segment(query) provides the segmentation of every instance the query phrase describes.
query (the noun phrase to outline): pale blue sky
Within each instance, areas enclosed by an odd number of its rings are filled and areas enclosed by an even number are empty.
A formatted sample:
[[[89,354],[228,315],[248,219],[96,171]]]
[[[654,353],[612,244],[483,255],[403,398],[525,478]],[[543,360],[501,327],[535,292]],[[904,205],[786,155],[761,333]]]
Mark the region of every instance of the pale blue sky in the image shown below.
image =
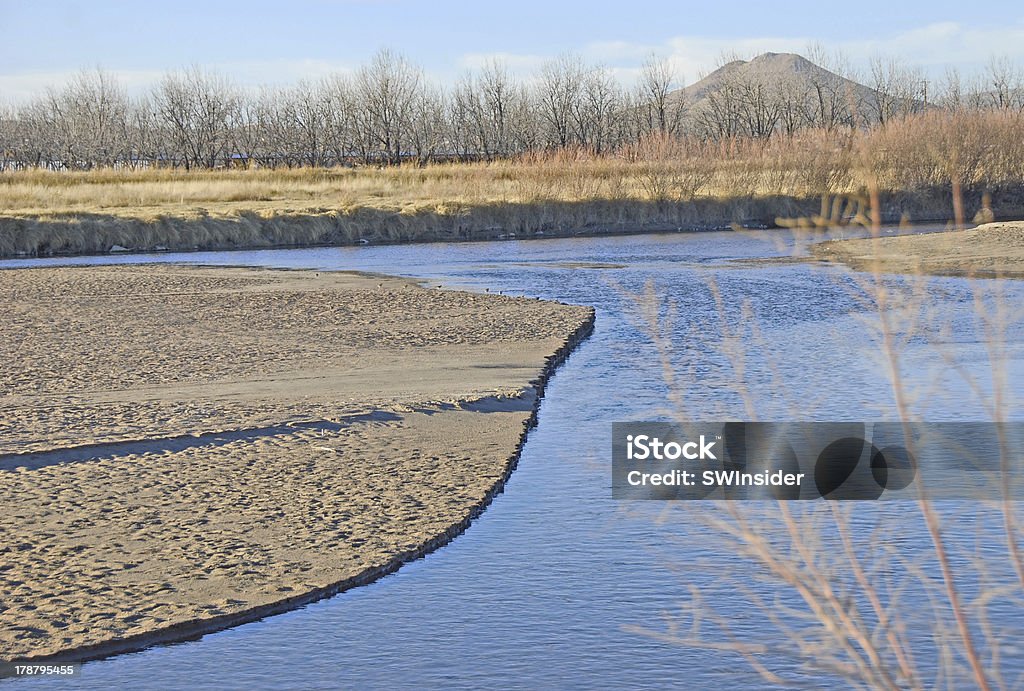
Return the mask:
[[[101,2],[0,0],[0,101],[19,101],[51,84],[59,84],[78,69],[98,65],[118,75],[133,91],[153,83],[161,72],[195,63],[215,67],[243,84],[293,82],[302,77],[316,78],[330,71],[354,69],[380,47],[393,47],[424,67],[432,77],[447,82],[493,54],[503,58],[513,70],[525,74],[559,52],[572,51],[611,67],[627,82],[650,52],[672,57],[687,84],[711,69],[724,50],[750,56],[767,50],[802,52],[812,40],[844,51],[854,64],[863,66],[872,53],[901,56],[939,77],[947,63],[969,71],[983,65],[993,54],[1008,55],[1024,65],[1024,10],[1019,2],[932,2],[926,6],[889,0],[836,4],[804,1],[748,3],[630,1],[611,3],[522,0],[504,3],[394,0],[294,0],[290,2]]]

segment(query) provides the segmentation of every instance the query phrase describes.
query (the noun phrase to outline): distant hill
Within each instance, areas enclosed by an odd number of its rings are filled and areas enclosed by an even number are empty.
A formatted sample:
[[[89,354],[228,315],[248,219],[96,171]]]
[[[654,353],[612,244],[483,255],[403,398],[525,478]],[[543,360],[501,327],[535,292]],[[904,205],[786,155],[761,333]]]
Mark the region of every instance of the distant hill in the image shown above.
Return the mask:
[[[690,105],[698,103],[710,93],[718,90],[731,80],[771,84],[787,80],[794,80],[809,85],[820,83],[844,87],[863,98],[873,97],[873,90],[864,85],[845,78],[818,65],[797,54],[767,52],[748,61],[736,60],[724,65],[695,83],[676,92],[681,97]]]
[[[801,103],[812,111],[819,110],[827,105],[832,108],[844,107],[855,110],[862,116],[868,116],[877,111],[878,101],[874,89],[844,77],[816,64],[797,54],[767,52],[748,61],[736,60],[725,64],[695,83],[671,93],[670,99],[681,104],[691,118],[719,104],[714,103],[717,96],[719,101],[728,96],[729,92],[738,93],[752,86],[761,85],[770,98]],[[822,99],[829,100],[830,104],[823,103]]]

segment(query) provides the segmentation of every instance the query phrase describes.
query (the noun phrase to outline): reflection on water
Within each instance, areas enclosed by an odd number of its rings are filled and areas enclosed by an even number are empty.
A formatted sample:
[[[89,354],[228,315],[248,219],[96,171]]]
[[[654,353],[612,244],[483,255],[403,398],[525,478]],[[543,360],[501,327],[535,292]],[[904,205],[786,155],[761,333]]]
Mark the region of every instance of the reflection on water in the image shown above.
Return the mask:
[[[748,261],[791,254],[794,242],[786,235],[695,234],[513,242],[118,257],[116,261],[171,261],[373,271],[420,277],[451,287],[542,297],[597,307],[596,330],[552,380],[519,466],[506,490],[471,528],[452,544],[380,581],[294,612],[180,644],[88,664],[75,684],[85,688],[133,687],[140,688],[356,688],[422,685],[433,687],[714,686],[761,683],[755,672],[735,653],[682,647],[625,630],[631,623],[662,630],[697,585],[741,640],[761,640],[772,631],[736,581],[765,596],[773,593],[756,569],[736,559],[702,520],[715,508],[709,504],[620,503],[610,500],[610,438],[612,421],[664,419],[674,405],[696,419],[874,420],[894,416],[894,398],[862,277],[843,269],[805,263]],[[994,283],[937,277],[928,281],[922,322],[906,335],[912,314],[893,321],[897,337],[907,337],[900,368],[920,417],[934,420],[984,420],[993,379],[984,339],[974,316],[976,291],[993,289]],[[908,560],[925,553],[928,539],[913,505],[858,505],[852,509],[855,534],[886,530],[886,544]],[[966,567],[981,551],[999,555],[998,514],[973,505],[960,518],[966,536],[953,561]],[[674,318],[657,326],[672,348],[658,351],[636,304],[648,288],[675,303]],[[1024,383],[1024,330],[1018,322],[1005,331],[1005,366],[996,376]],[[1006,303],[1023,305],[1024,289],[1016,282],[1001,288]],[[1021,670],[1021,650],[1005,648],[1012,669]],[[800,652],[792,660],[779,659],[781,669],[800,672]],[[665,372],[675,376],[678,396],[670,401]],[[671,311],[661,302],[652,311],[667,320]],[[930,621],[921,621],[916,634],[928,638]],[[1012,606],[993,613],[1011,623]],[[964,380],[964,372],[979,378],[973,387]]]

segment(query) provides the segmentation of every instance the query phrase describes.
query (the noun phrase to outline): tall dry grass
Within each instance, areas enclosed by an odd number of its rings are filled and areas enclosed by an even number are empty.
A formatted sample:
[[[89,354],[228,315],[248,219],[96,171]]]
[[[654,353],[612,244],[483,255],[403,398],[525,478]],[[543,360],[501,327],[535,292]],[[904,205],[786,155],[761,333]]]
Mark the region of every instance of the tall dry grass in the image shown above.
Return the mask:
[[[120,230],[103,241],[139,249],[155,245],[180,248],[173,235],[196,235],[194,247],[286,244],[464,239],[519,235],[722,226],[749,220],[770,226],[776,217],[804,215],[814,209],[823,195],[863,195],[870,186],[886,201],[885,218],[933,220],[945,213],[952,188],[965,192],[967,218],[978,210],[982,194],[990,194],[1003,218],[1024,213],[1024,114],[1008,111],[959,113],[935,112],[913,116],[867,132],[810,130],[764,141],[746,138],[711,141],[688,137],[653,136],[604,156],[571,149],[525,155],[517,159],[490,163],[442,163],[419,166],[182,171],[178,169],[63,171],[32,169],[0,173],[0,254],[106,251],[95,235],[102,224]],[[851,222],[855,214],[833,220]]]

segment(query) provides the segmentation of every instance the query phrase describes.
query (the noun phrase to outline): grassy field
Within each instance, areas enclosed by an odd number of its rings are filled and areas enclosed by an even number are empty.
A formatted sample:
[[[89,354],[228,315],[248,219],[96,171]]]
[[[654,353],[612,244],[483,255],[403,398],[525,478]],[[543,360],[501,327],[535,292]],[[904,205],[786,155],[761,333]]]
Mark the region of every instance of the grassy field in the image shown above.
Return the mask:
[[[1021,115],[1013,113],[927,114],[869,132],[841,133],[808,132],[793,138],[715,142],[655,138],[605,157],[567,150],[495,163],[450,163],[425,166],[188,171],[163,169],[57,172],[34,169],[0,172],[0,255],[107,252],[113,244],[135,249],[177,249],[478,239],[501,237],[717,227],[733,224],[773,225],[778,219],[803,218],[809,223],[847,219],[864,208],[869,190],[878,191],[885,220],[947,220],[955,216],[952,198],[956,189],[964,191],[964,206],[958,213],[969,221],[982,207],[985,193],[1001,219],[1024,214],[1024,141]]]
[[[592,157],[582,153],[567,152],[506,162],[433,164],[426,166],[189,171],[168,169],[57,172],[33,169],[10,172],[0,176],[0,203],[6,214],[22,217],[98,213],[152,220],[170,214],[185,214],[201,209],[211,215],[229,215],[244,210],[264,213],[302,211],[351,213],[366,208],[405,214],[428,212],[453,213],[470,206],[547,202],[610,201],[684,201],[699,197],[728,197],[781,194],[804,195],[817,193],[820,186],[812,175],[843,176],[843,171],[811,171],[795,162],[783,162],[773,171],[752,168],[750,159],[730,162],[699,155],[681,155],[676,159],[631,160],[621,157]],[[846,174],[842,187],[838,192],[852,191],[853,180]]]

